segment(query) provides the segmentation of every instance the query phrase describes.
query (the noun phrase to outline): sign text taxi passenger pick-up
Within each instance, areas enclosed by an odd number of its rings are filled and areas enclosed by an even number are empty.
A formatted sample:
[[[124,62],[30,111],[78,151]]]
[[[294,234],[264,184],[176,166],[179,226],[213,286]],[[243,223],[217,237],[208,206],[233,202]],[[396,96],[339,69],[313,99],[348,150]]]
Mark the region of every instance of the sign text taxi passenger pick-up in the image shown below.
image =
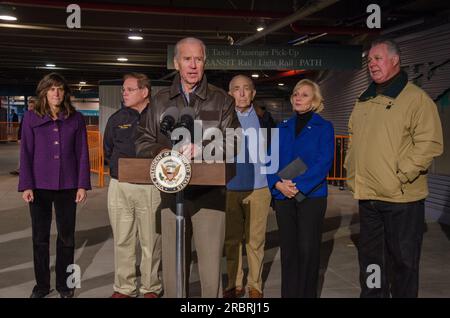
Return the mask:
[[[286,69],[290,70],[307,69],[360,69],[362,64],[362,47],[349,45],[306,45],[297,47],[291,46],[286,47],[272,46],[251,47],[249,46],[207,46],[207,54],[206,69],[213,70],[281,70]],[[174,69],[173,59],[174,45],[168,46],[167,65],[167,69]]]

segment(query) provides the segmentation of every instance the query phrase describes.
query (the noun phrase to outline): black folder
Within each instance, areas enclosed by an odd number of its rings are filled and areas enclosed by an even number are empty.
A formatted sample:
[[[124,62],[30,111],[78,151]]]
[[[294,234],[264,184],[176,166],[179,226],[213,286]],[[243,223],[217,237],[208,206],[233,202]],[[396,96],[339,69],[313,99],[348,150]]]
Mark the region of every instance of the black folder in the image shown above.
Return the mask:
[[[282,179],[284,179],[291,180],[300,175],[301,175],[306,172],[308,168],[306,164],[298,157],[290,163],[280,171],[276,174]],[[295,198],[298,202],[302,202],[306,197],[303,193],[299,191],[296,195]]]

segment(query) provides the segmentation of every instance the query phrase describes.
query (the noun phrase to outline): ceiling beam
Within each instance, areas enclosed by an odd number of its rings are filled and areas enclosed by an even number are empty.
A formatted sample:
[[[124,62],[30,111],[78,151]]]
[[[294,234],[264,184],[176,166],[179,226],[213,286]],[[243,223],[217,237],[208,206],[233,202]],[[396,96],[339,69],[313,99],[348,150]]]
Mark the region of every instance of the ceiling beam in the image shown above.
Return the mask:
[[[129,5],[110,3],[86,3],[84,2],[79,4],[82,10],[126,13],[141,14],[171,15],[176,16],[216,17],[231,17],[253,18],[276,19],[284,18],[292,12],[261,11],[237,9],[237,10],[216,9],[204,8],[169,7],[140,5]],[[3,4],[8,4],[18,6],[48,7],[51,8],[65,8],[74,2],[62,1],[34,0],[21,1],[3,1]]]

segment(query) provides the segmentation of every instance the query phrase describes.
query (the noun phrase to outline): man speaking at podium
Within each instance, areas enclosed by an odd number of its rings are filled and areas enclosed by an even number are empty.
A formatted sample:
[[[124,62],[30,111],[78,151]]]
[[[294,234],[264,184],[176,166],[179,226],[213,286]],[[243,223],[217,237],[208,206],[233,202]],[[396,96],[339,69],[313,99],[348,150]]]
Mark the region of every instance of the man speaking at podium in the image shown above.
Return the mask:
[[[190,37],[181,40],[175,45],[174,56],[175,67],[178,72],[173,81],[172,85],[159,91],[152,99],[152,106],[138,127],[136,149],[138,157],[155,158],[161,151],[171,149],[172,144],[168,137],[160,131],[160,121],[168,107],[175,107],[181,110],[186,107],[191,107],[194,111],[196,120],[202,120],[203,128],[218,128],[226,136],[225,128],[239,128],[239,123],[234,108],[234,99],[223,90],[209,84],[204,73],[204,69],[206,58],[206,51],[204,43],[198,39]],[[187,186],[184,196],[185,200],[184,211],[186,219],[186,290],[186,296],[190,295],[188,291],[190,256],[191,249],[190,242],[193,235],[198,261],[198,265],[201,287],[201,296],[210,298],[221,297],[221,270],[220,265],[224,240],[225,222],[225,193],[223,187]],[[176,297],[176,219],[175,194],[161,193],[162,197],[161,210],[163,278],[165,297]],[[201,151],[200,147],[192,144],[181,151],[191,159]]]

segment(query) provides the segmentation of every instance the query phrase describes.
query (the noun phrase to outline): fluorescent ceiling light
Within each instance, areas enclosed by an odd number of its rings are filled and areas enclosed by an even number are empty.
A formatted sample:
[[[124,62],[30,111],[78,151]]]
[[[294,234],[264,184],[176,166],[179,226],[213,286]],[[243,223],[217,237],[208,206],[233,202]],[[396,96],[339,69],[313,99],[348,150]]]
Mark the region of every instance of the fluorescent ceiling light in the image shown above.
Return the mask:
[[[282,83],[278,83],[278,86],[284,86],[286,84]]]
[[[45,65],[47,66],[45,67],[56,67],[56,65],[54,64],[49,63]]]
[[[17,18],[15,16],[9,15],[2,15],[4,14],[0,15],[0,20],[9,21],[17,21]]]
[[[129,60],[125,57],[120,57],[116,59],[118,60],[116,61],[125,62]]]
[[[259,32],[263,31],[264,29],[264,27],[262,26],[258,26],[256,30]]]
[[[14,13],[15,9],[16,8],[4,5],[0,5],[0,20],[9,21],[17,21],[17,18]]]
[[[135,41],[142,40],[143,40],[143,37],[139,35],[130,35],[129,34],[128,39],[133,40],[137,40]]]
[[[79,84],[82,85],[86,85],[86,82],[84,81],[80,81]]]
[[[254,78],[259,78],[259,74],[255,73],[250,76]]]

